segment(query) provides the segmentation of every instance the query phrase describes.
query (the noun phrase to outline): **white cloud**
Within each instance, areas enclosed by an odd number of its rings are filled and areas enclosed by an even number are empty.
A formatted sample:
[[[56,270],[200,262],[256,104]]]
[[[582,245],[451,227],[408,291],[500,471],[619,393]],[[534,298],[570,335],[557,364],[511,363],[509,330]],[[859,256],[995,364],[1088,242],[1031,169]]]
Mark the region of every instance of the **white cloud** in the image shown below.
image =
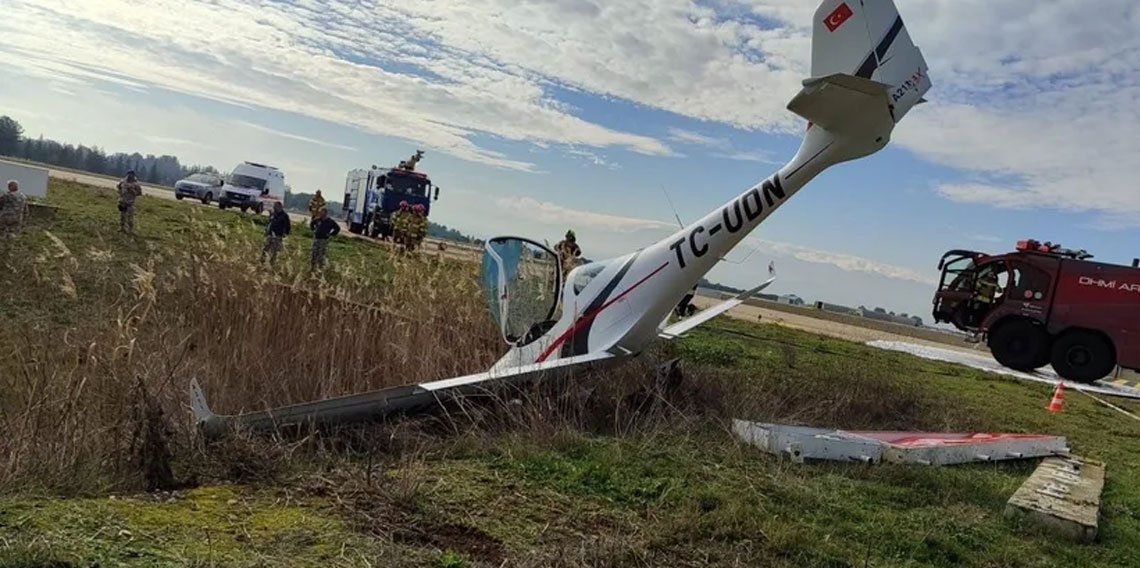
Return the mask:
[[[750,239],[762,248],[775,253],[789,256],[804,262],[830,265],[846,271],[863,272],[894,279],[924,284],[936,284],[936,277],[912,269],[893,265],[853,255],[821,250],[783,242],[758,239]]]
[[[675,142],[692,145],[706,147],[712,150],[711,157],[771,164],[777,163],[773,158],[772,153],[762,149],[746,150],[734,149],[732,142],[726,139],[707,136],[699,133],[679,128],[669,128],[669,139]]]
[[[717,156],[740,161],[748,161],[769,164],[775,164],[778,162],[773,159],[772,153],[764,150],[754,150],[752,151],[736,151],[725,154],[723,154]]]
[[[689,117],[753,129],[794,134],[802,125],[784,106],[807,72],[810,49],[808,33],[816,3],[799,0],[755,0],[747,3],[682,0],[555,0],[521,5],[513,0],[424,0],[408,3],[307,1],[290,3],[219,0],[213,2],[8,0],[0,27],[0,64],[80,83],[99,77],[136,90],[156,86],[240,104],[258,105],[312,116],[407,139],[472,161],[534,172],[533,163],[493,148],[484,137],[554,146],[610,163],[595,150],[621,148],[649,155],[677,155],[664,141],[591,122],[559,95],[563,89],[622,99]],[[1123,219],[1140,211],[1130,165],[1140,149],[1140,117],[1134,110],[1140,86],[1140,6],[1129,0],[1102,0],[1096,4],[1026,0],[910,0],[898,2],[912,34],[929,60],[935,88],[896,133],[896,142],[931,161],[969,172],[974,179],[931,180],[947,198],[1004,207],[1040,207],[1097,212]],[[717,150],[716,157],[770,162],[765,152],[733,148],[724,140],[683,129],[671,129],[668,140]],[[57,41],[60,28],[68,30],[68,41]],[[739,17],[748,11],[764,20]]]
[[[907,24],[930,61],[934,87],[929,94],[932,103],[918,108],[899,129],[895,141],[932,161],[971,173],[973,179],[935,180],[936,191],[952,200],[1004,208],[1037,208],[1100,213],[1106,224],[1140,226],[1140,191],[1135,184],[1132,164],[1140,151],[1140,115],[1135,112],[1140,87],[1140,6],[1124,0],[1103,0],[1094,6],[1076,2],[945,0],[917,0],[907,13],[923,14],[922,18],[910,17]]]
[[[73,3],[46,0],[10,3],[0,24],[0,63],[43,75],[76,80],[101,78],[141,87],[151,85],[239,104],[251,104],[303,114],[408,139],[471,161],[530,171],[534,166],[480,145],[471,140],[480,133],[517,141],[545,141],[595,147],[622,147],[648,155],[671,155],[671,149],[651,137],[621,132],[577,118],[544,90],[546,79],[530,70],[450,46],[424,46],[424,22],[381,5],[351,6],[337,3],[271,4],[226,0],[208,4],[159,0],[142,4],[109,1]],[[58,29],[70,30],[67,43],[54,40]]]
[[[723,139],[706,136],[695,132],[679,128],[669,128],[669,139],[680,143],[726,149],[730,147],[729,141]]]
[[[355,152],[356,148],[316,139],[273,129],[265,126],[243,121],[238,121],[238,123],[250,128],[281,137],[327,147],[337,149],[341,149]]]
[[[509,212],[532,221],[551,226],[561,226],[565,225],[587,228],[579,231],[584,234],[588,231],[594,231],[602,233],[628,233],[653,229],[666,229],[672,227],[669,224],[653,220],[620,216],[569,208],[553,203],[542,201],[528,197],[520,198],[497,198],[496,202],[500,210]]]
[[[205,144],[187,139],[168,136],[156,135],[145,135],[138,136],[143,140],[164,146],[176,146],[183,147],[202,148],[206,146]]]
[[[620,165],[610,161],[595,153],[587,150],[577,149],[567,149],[566,152],[571,155],[576,156],[593,165],[607,168],[613,170],[620,169]]]

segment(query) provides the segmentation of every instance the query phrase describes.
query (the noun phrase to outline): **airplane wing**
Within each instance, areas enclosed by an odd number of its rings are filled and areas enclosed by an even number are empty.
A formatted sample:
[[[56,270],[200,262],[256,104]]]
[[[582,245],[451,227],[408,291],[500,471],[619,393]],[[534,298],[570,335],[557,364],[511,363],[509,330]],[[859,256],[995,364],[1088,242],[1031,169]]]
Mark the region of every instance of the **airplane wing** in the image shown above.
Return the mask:
[[[769,286],[776,279],[773,277],[758,286],[743,292],[732,298],[678,322],[666,328],[659,333],[659,337],[669,340],[678,338],[685,333],[741,304],[746,300]]]
[[[285,406],[274,409],[235,415],[217,415],[212,412],[196,379],[191,381],[191,405],[199,428],[208,436],[215,436],[234,426],[256,430],[320,423],[342,423],[381,417],[395,412],[426,408],[444,403],[447,398],[457,395],[476,393],[497,386],[533,379],[558,378],[589,369],[609,366],[630,357],[627,353],[615,354],[601,352],[547,362],[502,369],[425,383],[385,388],[363,393]]]

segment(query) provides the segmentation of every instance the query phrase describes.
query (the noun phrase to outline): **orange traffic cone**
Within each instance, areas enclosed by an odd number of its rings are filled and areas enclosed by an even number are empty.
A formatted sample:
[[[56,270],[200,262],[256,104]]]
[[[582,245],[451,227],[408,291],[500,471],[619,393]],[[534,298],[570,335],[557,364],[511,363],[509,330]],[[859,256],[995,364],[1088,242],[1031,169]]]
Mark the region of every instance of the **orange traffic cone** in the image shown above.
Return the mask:
[[[1063,381],[1059,381],[1056,388],[1050,403],[1047,407],[1047,410],[1051,412],[1058,412],[1063,410],[1064,388]]]

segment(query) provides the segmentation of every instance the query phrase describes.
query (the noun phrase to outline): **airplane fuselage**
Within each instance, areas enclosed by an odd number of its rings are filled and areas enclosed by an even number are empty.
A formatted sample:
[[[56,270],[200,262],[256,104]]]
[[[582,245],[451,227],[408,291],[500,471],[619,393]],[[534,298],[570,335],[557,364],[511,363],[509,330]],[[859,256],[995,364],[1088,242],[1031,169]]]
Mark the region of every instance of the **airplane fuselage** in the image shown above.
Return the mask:
[[[845,142],[818,126],[809,129],[801,149],[790,162],[775,173],[697,221],[652,245],[635,252],[603,262],[606,266],[578,291],[574,285],[591,265],[576,268],[569,274],[562,295],[562,314],[557,324],[538,340],[523,346],[513,346],[494,367],[503,368],[542,362],[594,352],[640,353],[656,340],[663,324],[677,303],[724,257],[771,214],[826,167],[867,151],[866,141]],[[881,147],[886,141],[877,141],[871,145]]]

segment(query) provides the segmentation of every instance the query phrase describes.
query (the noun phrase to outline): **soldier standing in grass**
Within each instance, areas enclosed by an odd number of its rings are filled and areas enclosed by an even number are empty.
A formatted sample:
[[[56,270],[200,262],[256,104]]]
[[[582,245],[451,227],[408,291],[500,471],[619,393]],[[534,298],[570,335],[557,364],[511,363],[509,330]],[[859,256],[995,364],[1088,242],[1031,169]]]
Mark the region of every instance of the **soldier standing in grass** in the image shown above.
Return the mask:
[[[129,170],[125,178],[118,183],[117,190],[119,198],[118,207],[120,214],[120,231],[132,235],[134,234],[134,209],[135,199],[142,194],[142,189],[136,178],[134,170]]]
[[[319,211],[316,219],[312,220],[310,226],[313,232],[313,240],[311,256],[311,270],[324,267],[326,261],[328,242],[330,238],[340,233],[339,224],[328,216],[327,208],[322,207]]]
[[[275,202],[266,227],[266,235],[261,257],[261,262],[264,262],[267,254],[269,255],[269,262],[270,266],[275,266],[276,257],[283,247],[283,238],[291,232],[291,222],[288,213],[285,212],[281,202]]]
[[[6,191],[0,197],[0,238],[15,238],[21,232],[27,213],[27,204],[25,196],[19,192],[19,185],[17,181],[9,180],[6,186]]]

